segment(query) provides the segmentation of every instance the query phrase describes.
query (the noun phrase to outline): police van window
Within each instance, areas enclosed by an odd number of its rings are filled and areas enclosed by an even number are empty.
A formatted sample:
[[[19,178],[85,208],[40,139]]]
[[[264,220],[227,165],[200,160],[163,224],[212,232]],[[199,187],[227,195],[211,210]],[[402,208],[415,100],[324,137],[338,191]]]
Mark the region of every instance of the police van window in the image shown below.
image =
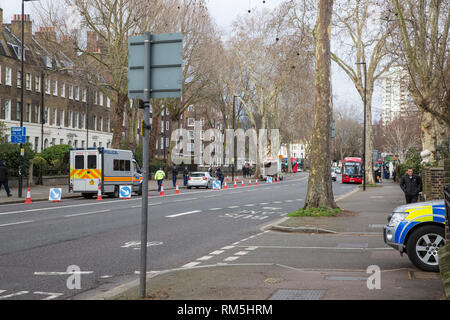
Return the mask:
[[[88,159],[87,157],[88,163],[88,167],[86,168],[91,169],[96,169],[97,167],[97,156],[95,155],[88,155]]]
[[[84,169],[84,155],[76,155],[75,158],[75,169]]]
[[[125,160],[120,160],[120,171],[125,171]]]
[[[116,171],[120,171],[120,161],[116,159],[115,158],[113,165],[113,170]]]
[[[127,160],[125,162],[125,171],[130,171],[130,162],[131,161]]]

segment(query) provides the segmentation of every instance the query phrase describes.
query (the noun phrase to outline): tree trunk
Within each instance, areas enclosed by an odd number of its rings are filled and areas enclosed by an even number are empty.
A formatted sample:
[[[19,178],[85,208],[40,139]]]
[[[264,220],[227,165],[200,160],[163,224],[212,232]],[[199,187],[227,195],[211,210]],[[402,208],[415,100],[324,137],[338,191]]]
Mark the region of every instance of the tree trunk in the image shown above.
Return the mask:
[[[291,151],[290,147],[291,145],[289,142],[287,145],[287,155],[288,171],[290,173],[292,173],[292,168],[291,155]]]
[[[436,147],[444,141],[446,140],[447,129],[446,125],[439,122],[431,113],[422,110],[421,115],[421,130],[422,150],[429,150],[431,153],[429,160],[433,161],[435,157]]]
[[[330,42],[328,30],[331,20],[333,5],[333,0],[318,0],[318,14],[315,28],[314,29],[315,63],[316,67],[315,82],[314,130],[312,138],[310,160],[311,168],[309,176],[307,194],[304,208],[316,208],[320,207],[335,208],[337,207],[333,197],[330,164],[331,164],[330,147],[332,111],[332,107],[330,103],[331,88],[330,77],[331,56],[330,51]]]
[[[126,132],[126,140],[128,143],[128,148],[134,152],[135,152],[137,144],[137,136],[139,113],[139,109],[135,107],[131,108],[130,109],[127,105],[128,113],[128,129]]]
[[[120,149],[121,144],[122,140],[123,130],[123,118],[125,107],[128,101],[128,98],[126,94],[118,93],[117,103],[114,108],[112,120],[113,128],[112,148],[116,149]]]

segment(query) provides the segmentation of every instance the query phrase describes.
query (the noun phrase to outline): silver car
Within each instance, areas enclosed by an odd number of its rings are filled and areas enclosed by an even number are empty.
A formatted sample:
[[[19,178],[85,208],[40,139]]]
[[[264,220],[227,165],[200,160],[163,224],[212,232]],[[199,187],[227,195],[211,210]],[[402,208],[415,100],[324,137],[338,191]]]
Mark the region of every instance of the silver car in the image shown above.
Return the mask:
[[[214,178],[207,172],[194,172],[189,175],[187,184],[187,188],[190,189],[193,187],[200,188],[198,187],[203,187],[207,189],[212,188],[212,184],[214,180]]]

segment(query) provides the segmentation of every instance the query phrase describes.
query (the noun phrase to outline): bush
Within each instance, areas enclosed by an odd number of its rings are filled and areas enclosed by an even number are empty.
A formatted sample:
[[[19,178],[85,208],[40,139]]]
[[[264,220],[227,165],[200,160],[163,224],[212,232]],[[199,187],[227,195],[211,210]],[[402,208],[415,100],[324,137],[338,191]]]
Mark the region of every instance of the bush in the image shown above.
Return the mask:
[[[412,168],[414,173],[420,175],[422,170],[422,164],[421,166],[422,159],[420,155],[420,152],[414,149],[415,148],[410,148],[408,151],[405,161],[403,164],[397,164],[396,169],[395,167],[397,177],[399,178],[405,174],[409,166]]]
[[[69,145],[55,145],[45,149],[37,155],[41,158],[45,160],[45,165],[39,159],[41,167],[39,167],[35,174],[36,176],[40,177],[44,175],[64,175],[69,173]]]
[[[294,212],[288,214],[287,216],[290,217],[321,217],[323,216],[330,217],[334,216],[342,211],[340,208],[330,209],[331,208],[321,207],[319,208],[311,208],[303,209],[301,208]]]
[[[7,142],[5,143],[0,143],[0,160],[7,160],[7,166],[9,169],[9,176],[19,176],[20,149],[20,144],[12,144]],[[27,144],[23,144],[24,151],[23,162],[23,168],[22,177],[28,177],[29,168],[31,164],[31,160],[34,156],[34,153],[32,149],[32,145],[29,143],[25,143]]]

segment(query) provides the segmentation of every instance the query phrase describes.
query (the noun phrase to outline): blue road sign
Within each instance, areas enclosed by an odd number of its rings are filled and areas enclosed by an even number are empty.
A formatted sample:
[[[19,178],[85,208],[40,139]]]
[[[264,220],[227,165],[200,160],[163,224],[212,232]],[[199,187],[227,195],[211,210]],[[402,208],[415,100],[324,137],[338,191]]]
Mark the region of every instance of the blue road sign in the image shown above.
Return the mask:
[[[220,181],[215,180],[214,182],[213,180],[213,189],[221,189],[221,185]]]
[[[273,178],[271,177],[267,177],[267,178],[266,182],[269,183],[273,183]]]
[[[49,201],[61,201],[62,189],[60,188],[51,188],[49,191]]]
[[[120,198],[131,198],[131,186],[120,186]]]
[[[26,127],[11,127],[11,143],[26,143]]]

